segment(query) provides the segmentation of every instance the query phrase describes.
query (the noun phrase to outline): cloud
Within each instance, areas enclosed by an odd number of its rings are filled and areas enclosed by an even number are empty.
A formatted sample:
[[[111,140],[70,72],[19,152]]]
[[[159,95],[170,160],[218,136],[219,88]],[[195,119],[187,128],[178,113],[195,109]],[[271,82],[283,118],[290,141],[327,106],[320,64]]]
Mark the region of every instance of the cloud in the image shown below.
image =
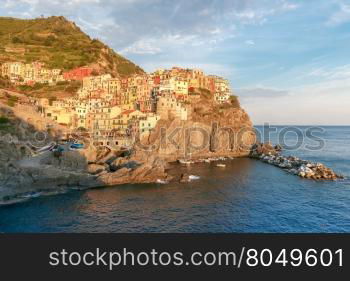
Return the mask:
[[[308,73],[308,76],[326,79],[328,80],[341,79],[345,79],[350,78],[350,64],[346,64],[346,65],[339,66],[331,68],[327,68],[323,67],[317,68]]]
[[[296,7],[291,1],[281,0],[220,0],[180,0],[176,1],[168,0],[69,0],[64,2],[56,0],[47,1],[41,0],[5,0],[4,8],[0,9],[8,14],[22,16],[25,11],[25,17],[37,17],[41,15],[63,15],[80,23],[86,31],[99,38],[106,38],[109,44],[118,50],[140,53],[144,52],[158,54],[158,52],[143,42],[156,41],[161,42],[164,36],[196,37],[200,45],[207,43],[216,44],[230,38],[234,37],[236,33],[235,26],[241,24],[262,24],[268,17],[280,12],[284,12]],[[171,40],[167,42],[172,45]]]
[[[131,45],[120,51],[121,54],[152,54],[150,55],[158,54],[162,52],[161,48],[157,47],[156,42],[153,40],[141,40],[136,42]]]
[[[247,40],[246,42],[245,40],[245,44],[250,45],[255,45],[255,42],[252,40]]]
[[[240,97],[242,106],[247,110],[252,119],[255,124],[262,124],[266,123],[284,125],[350,125],[350,116],[349,112],[350,104],[350,77],[347,79],[337,79],[321,82],[314,83],[306,86],[302,86],[286,90],[264,89],[245,89],[236,91]]]
[[[236,94],[242,98],[255,98],[271,98],[285,96],[289,94],[289,91],[285,90],[274,89],[266,88],[245,88],[243,89],[237,89],[235,90]]]
[[[268,19],[270,17],[279,13],[281,13],[295,10],[300,7],[297,4],[289,2],[285,0],[277,0],[273,1],[273,5],[268,5],[266,1],[261,1],[261,6],[257,6],[255,0],[251,7],[249,4],[245,9],[241,10],[232,11],[234,12],[230,14],[240,22],[244,24],[252,24],[257,25],[257,24],[261,25],[265,23]]]
[[[340,1],[337,1],[338,5],[338,10],[334,13],[331,15],[326,24],[326,25],[331,26],[335,26],[340,25],[346,23],[350,21],[350,4],[347,4],[342,1],[338,0]]]
[[[288,11],[290,11],[298,9],[301,6],[299,5],[294,3],[290,3],[286,1],[282,1],[282,3],[281,10]]]
[[[198,39],[196,35],[181,36],[180,34],[175,34],[173,35],[165,35],[158,37],[141,39],[135,42],[131,45],[119,51],[122,54],[149,54],[153,55],[158,54],[174,49],[181,47],[195,46],[199,46],[205,43]]]
[[[287,124],[312,125],[350,125],[350,116],[349,112],[350,104],[350,64],[342,64],[344,65],[326,66],[320,66],[310,70],[308,66],[305,70],[305,65],[301,66],[294,71],[289,73],[285,76],[278,77],[278,80],[284,80],[290,77],[295,77],[297,73],[306,80],[293,87],[277,88],[261,87],[237,89],[236,93],[240,98],[242,106],[246,109],[255,124],[262,124],[266,122],[281,125]],[[328,64],[331,62],[327,59]]]

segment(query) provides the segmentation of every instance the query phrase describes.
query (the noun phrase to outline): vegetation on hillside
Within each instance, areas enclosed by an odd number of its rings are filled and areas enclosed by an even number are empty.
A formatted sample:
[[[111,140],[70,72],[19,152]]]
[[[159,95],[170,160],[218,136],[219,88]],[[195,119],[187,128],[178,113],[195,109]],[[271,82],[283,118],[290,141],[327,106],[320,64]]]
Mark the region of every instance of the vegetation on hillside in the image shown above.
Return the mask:
[[[9,118],[5,116],[1,115],[0,116],[0,135],[2,135],[4,133],[12,133],[14,131],[12,126],[10,125],[12,125]]]
[[[25,92],[32,95],[44,94],[45,93],[49,94],[52,92],[62,92],[72,94],[76,93],[77,91],[81,86],[82,85],[80,81],[75,81],[67,82],[69,81],[66,81],[62,82],[57,82],[57,84],[56,85],[52,85],[37,83],[32,86],[28,85],[23,85],[17,86],[17,89],[22,92]]]
[[[13,111],[10,109],[3,107],[1,103],[0,104],[0,140],[7,141],[11,140],[13,136],[21,140],[22,134],[18,129],[18,126],[22,121],[14,115]],[[8,135],[9,133],[12,137],[10,139],[6,138],[7,133]]]
[[[116,76],[127,76],[136,73],[143,73],[142,69],[133,63],[116,53],[110,48],[97,39],[92,39],[82,31],[78,26],[62,17],[39,18],[30,20],[0,17],[0,63],[8,61],[20,61],[30,63],[36,61],[44,62],[48,68],[58,68],[68,70],[81,66],[93,65],[100,72],[104,73],[108,72]]]
[[[9,88],[11,86],[11,82],[9,81],[10,80],[2,77],[0,77],[0,88]]]
[[[9,119],[8,118],[4,116],[0,116],[0,125],[8,124],[9,123]]]
[[[18,101],[18,97],[16,96],[11,95],[8,93],[6,93],[5,96],[7,99],[7,105],[11,107],[14,107]]]

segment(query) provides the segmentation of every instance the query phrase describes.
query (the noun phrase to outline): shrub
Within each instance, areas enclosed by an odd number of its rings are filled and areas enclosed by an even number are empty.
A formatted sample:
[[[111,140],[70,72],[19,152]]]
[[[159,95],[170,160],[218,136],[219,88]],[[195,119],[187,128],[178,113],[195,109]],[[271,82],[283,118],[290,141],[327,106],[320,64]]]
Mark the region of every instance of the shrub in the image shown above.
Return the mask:
[[[18,37],[13,37],[12,39],[12,43],[16,44],[24,42]]]
[[[99,74],[99,73],[95,68],[91,73],[92,76],[98,76]]]
[[[35,83],[33,87],[33,90],[38,90],[43,88],[44,86],[44,84],[40,83]]]
[[[240,104],[237,96],[231,95],[229,98],[229,100],[232,106],[236,108],[239,108],[240,106]]]
[[[0,117],[0,125],[7,124],[9,123],[9,119],[7,117],[1,116]]]
[[[53,42],[47,39],[44,41],[44,45],[47,46],[52,46],[53,43],[51,43]]]
[[[16,102],[12,100],[9,99],[7,102],[7,105],[11,107],[14,107],[16,104]]]
[[[0,76],[0,86],[4,88],[6,88],[10,87],[11,84],[9,80],[5,78],[1,78]]]
[[[76,84],[69,84],[71,85],[67,86],[65,90],[69,93],[76,93],[80,87],[80,85]]]
[[[55,84],[58,86],[63,85],[67,85],[70,83],[67,81],[59,81]]]
[[[212,96],[211,92],[207,89],[203,88],[200,88],[198,89],[202,97],[207,98],[205,99],[209,99],[213,97]]]
[[[27,91],[31,91],[33,88],[31,86],[27,85],[20,85],[19,87],[18,85],[18,89],[21,91],[25,91],[23,92]]]

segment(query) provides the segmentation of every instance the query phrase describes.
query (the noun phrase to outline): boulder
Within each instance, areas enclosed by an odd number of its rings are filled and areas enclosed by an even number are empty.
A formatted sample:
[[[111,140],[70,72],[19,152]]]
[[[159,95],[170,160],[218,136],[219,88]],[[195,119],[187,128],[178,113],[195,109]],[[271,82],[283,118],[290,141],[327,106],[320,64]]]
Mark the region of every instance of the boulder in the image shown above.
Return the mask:
[[[181,174],[179,182],[181,183],[185,183],[190,182],[190,178],[189,177],[190,175],[186,173],[182,174]]]
[[[95,146],[89,145],[86,149],[80,150],[80,152],[89,164],[90,163],[95,163],[97,159],[97,150]]]
[[[278,156],[281,149],[280,150],[278,146],[277,149],[269,143],[256,143],[258,144],[254,144],[251,149],[250,156],[254,158],[261,157],[261,156],[265,157],[265,155],[276,156]]]
[[[93,164],[89,164],[87,168],[88,173],[94,175],[96,175],[101,173],[105,171],[106,171],[106,167],[105,165]]]

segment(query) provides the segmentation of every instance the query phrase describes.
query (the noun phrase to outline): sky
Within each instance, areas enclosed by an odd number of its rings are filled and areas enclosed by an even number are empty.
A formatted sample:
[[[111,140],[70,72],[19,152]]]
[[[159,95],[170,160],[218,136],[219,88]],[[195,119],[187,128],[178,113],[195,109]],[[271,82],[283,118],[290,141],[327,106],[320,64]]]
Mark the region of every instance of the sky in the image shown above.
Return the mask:
[[[228,78],[234,93],[240,97],[241,103],[256,124],[346,125],[350,125],[350,0],[159,0],[0,0],[0,16],[6,16],[22,18],[33,18],[41,16],[62,15],[73,21],[92,37],[100,39],[121,54],[136,63],[149,72],[159,68],[169,68],[173,66],[200,68],[209,74],[216,74]]]

